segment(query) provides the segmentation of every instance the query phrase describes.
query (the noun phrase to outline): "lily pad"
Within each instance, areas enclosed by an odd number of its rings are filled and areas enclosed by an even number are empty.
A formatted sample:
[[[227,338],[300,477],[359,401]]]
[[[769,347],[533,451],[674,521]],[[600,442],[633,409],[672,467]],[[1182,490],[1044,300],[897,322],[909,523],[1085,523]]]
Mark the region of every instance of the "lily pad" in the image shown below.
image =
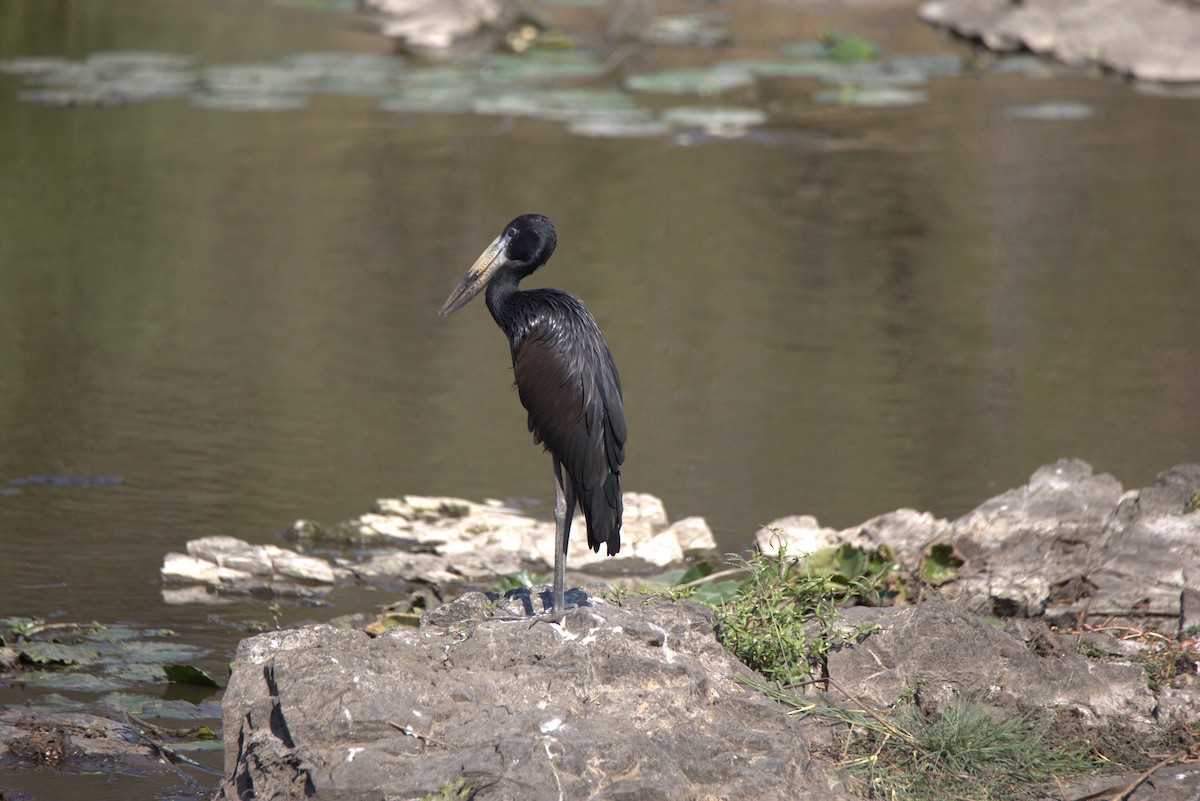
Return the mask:
[[[1005,111],[1005,116],[1012,119],[1051,121],[1068,121],[1091,118],[1094,114],[1094,108],[1088,104],[1075,102],[1045,102],[1035,104],[1009,107]]]
[[[778,46],[777,51],[782,55],[791,58],[814,59],[823,58],[826,53],[826,47],[820,41],[802,41],[785,43]]]
[[[24,686],[83,693],[101,693],[124,689],[130,686],[130,682],[122,678],[98,675],[78,670],[62,670],[60,671],[27,671],[21,675],[21,682]]]
[[[23,671],[21,681],[26,684],[74,691],[99,692],[126,688],[138,684],[157,684],[163,681],[163,664],[184,664],[205,653],[202,649],[172,639],[173,633],[165,629],[140,630],[125,626],[107,627],[94,624],[73,628],[56,627],[53,632],[41,632],[42,636],[55,635],[56,641],[36,641],[20,643],[18,649],[25,664],[44,669]]]
[[[605,73],[607,68],[601,60],[592,54],[577,50],[531,50],[519,55],[503,53],[490,55],[480,63],[479,77],[484,83],[525,84],[553,81],[577,80],[597,77]]]
[[[730,66],[737,66],[759,77],[804,78],[813,78],[830,82],[836,82],[846,73],[846,66],[823,60],[801,60],[797,61],[777,60],[751,60],[748,61],[729,62]]]
[[[284,59],[283,63],[298,72],[308,76],[314,89],[329,93],[360,96],[370,96],[386,94],[392,87],[406,62],[401,57],[375,54],[326,52],[312,52],[292,55]]]
[[[53,642],[32,642],[20,646],[19,650],[22,661],[31,664],[46,667],[55,667],[74,666],[84,664],[92,664],[99,660],[99,652],[93,647],[77,644],[68,644]]]
[[[738,107],[708,106],[681,106],[665,110],[660,117],[663,121],[678,127],[699,128],[710,134],[721,136],[735,137],[744,134],[748,127],[764,124],[767,120],[767,114],[757,109]]]
[[[694,69],[675,69],[630,76],[626,81],[626,86],[631,90],[643,92],[681,95],[688,94],[713,95],[752,85],[755,81],[755,76],[749,69],[736,65],[716,65],[710,68]]]
[[[163,672],[171,683],[217,688],[221,687],[217,682],[201,670],[189,665],[171,664],[162,666]]]
[[[920,90],[883,86],[885,87],[845,87],[820,91],[814,94],[813,98],[816,103],[835,105],[878,108],[916,105],[928,101],[928,93]]]
[[[643,138],[661,136],[671,132],[671,126],[660,120],[652,118],[644,119],[594,116],[570,121],[565,129],[570,133],[582,136],[600,138]]]
[[[134,71],[174,71],[189,70],[197,66],[199,60],[194,56],[164,52],[117,51],[119,52],[100,52],[89,54],[84,61],[88,65],[99,70],[109,72]]]
[[[568,121],[587,116],[607,117],[620,116],[646,116],[647,112],[638,109],[627,95],[615,90],[578,88],[574,89],[514,91],[476,98],[472,110],[481,114],[524,116],[561,121]]]
[[[476,99],[476,92],[473,86],[467,84],[445,85],[409,86],[379,101],[380,110],[392,112],[435,113],[462,113],[471,111]]]
[[[240,92],[194,93],[189,99],[189,103],[196,107],[209,109],[233,111],[262,112],[300,110],[307,107],[309,101],[306,96],[294,94],[256,93],[239,91]]]
[[[111,692],[99,699],[97,707],[119,713],[127,713],[140,717],[187,720],[221,718],[221,711],[219,701],[206,699],[198,703],[179,699],[171,700],[142,694]]]
[[[279,65],[259,64],[232,64],[207,67],[201,71],[202,81],[213,94],[246,94],[254,96],[277,96],[303,92],[311,89],[314,81],[311,72]]]
[[[51,57],[21,57],[12,59],[0,60],[0,72],[10,74],[26,76],[42,75],[64,69],[69,62],[65,58]]]
[[[891,68],[931,76],[958,76],[969,72],[968,62],[961,56],[953,53],[935,53],[931,54],[893,56],[887,59],[887,63]]]

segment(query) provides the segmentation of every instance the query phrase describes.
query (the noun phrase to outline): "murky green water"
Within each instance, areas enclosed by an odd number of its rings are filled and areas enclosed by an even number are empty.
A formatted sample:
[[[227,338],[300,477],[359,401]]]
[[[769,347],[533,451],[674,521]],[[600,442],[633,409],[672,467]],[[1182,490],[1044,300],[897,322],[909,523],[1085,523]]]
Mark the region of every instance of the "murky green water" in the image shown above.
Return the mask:
[[[581,294],[605,330],[623,376],[630,427],[626,488],[661,495],[673,516],[704,515],[728,551],[743,547],[758,524],[796,512],[842,527],[904,505],[954,517],[1060,456],[1078,456],[1138,487],[1172,464],[1200,459],[1200,347],[1199,102],[1142,94],[1110,78],[992,74],[933,79],[922,104],[880,109],[814,105],[815,82],[773,77],[698,103],[758,107],[769,120],[744,139],[679,134],[610,139],[571,135],[561,122],[499,116],[381,111],[375,98],[313,92],[302,110],[240,114],[166,100],[117,108],[58,108],[16,101],[20,76],[0,76],[0,548],[5,564],[0,613],[169,626],[210,650],[202,665],[219,675],[242,631],[270,618],[263,601],[213,609],[165,606],[157,582],[163,554],[205,534],[229,533],[262,543],[298,516],[331,522],[364,512],[376,497],[407,493],[537,499],[549,510],[549,460],[531,445],[512,385],[506,344],[481,304],[445,321],[435,311],[474,257],[515,213],[546,212],[559,226],[560,249],[537,281]],[[0,59],[137,50],[192,54],[201,64],[268,63],[309,51],[387,52],[361,21],[334,13],[265,4],[9,1],[0,7]],[[652,50],[622,67],[646,72],[719,58],[761,58],[836,21],[899,52],[966,52],[928,32],[903,8],[832,19],[782,7],[729,4],[736,49],[691,55]],[[1091,116],[1054,121],[1024,118],[1010,109],[1053,101],[1084,104]],[[285,620],[325,618],[351,609],[344,595],[337,609],[285,608]],[[42,475],[119,479],[91,484],[8,483]],[[604,19],[604,8],[575,10],[573,20]],[[27,696],[0,688],[0,704]],[[597,82],[619,90],[619,74]]]

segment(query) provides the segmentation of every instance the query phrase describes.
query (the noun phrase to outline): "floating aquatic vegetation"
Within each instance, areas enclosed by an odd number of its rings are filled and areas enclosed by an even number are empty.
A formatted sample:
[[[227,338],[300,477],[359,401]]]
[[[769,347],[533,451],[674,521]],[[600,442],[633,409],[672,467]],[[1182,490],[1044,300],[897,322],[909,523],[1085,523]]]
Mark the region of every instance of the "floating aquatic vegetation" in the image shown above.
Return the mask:
[[[871,87],[846,86],[817,92],[813,97],[815,102],[823,104],[875,108],[905,106],[919,104],[928,101],[928,93],[921,90],[885,86]]]
[[[306,71],[292,69],[282,65],[260,64],[233,64],[211,66],[204,68],[201,73],[203,84],[214,93],[226,92],[262,94],[271,93],[290,93],[307,91],[312,88],[315,82],[311,74]]]
[[[686,69],[673,69],[630,76],[626,81],[627,88],[641,92],[682,95],[688,94],[713,95],[753,85],[755,81],[755,75],[749,70],[737,64],[719,64],[708,68]]]
[[[742,69],[758,77],[799,78],[814,78],[825,82],[836,83],[846,74],[846,66],[823,60],[744,60],[746,61],[725,62],[727,67]]]
[[[586,117],[568,122],[566,129],[569,133],[581,136],[599,138],[648,138],[666,135],[672,130],[671,126],[661,120],[650,117],[645,119],[612,117]]]
[[[1094,108],[1086,103],[1072,102],[1043,102],[1041,103],[1010,107],[1005,110],[1005,116],[1012,119],[1051,121],[1066,121],[1090,118],[1094,115]]]
[[[651,44],[669,46],[694,46],[711,47],[729,43],[733,39],[728,30],[718,23],[727,21],[727,15],[699,13],[653,17],[640,34],[641,41]]]
[[[103,52],[90,55],[82,61],[70,61],[63,59],[15,59],[0,63],[0,69],[25,76],[26,84],[35,87],[18,92],[18,98],[24,101],[44,105],[71,106],[104,106],[123,105],[184,96],[192,91],[196,78],[193,57],[166,53],[141,52]]]
[[[194,69],[198,64],[198,60],[195,56],[162,52],[121,51],[91,53],[84,59],[84,63],[99,70],[120,72],[129,71],[177,71]]]
[[[885,62],[894,69],[921,74],[927,76],[961,76],[969,71],[968,61],[963,57],[954,53],[936,53],[932,54],[902,55],[890,57]]]
[[[168,664],[161,667],[169,683],[220,689],[220,685],[211,677],[198,668],[190,665]]]
[[[204,649],[176,641],[172,632],[164,629],[137,629],[119,626],[110,628],[95,623],[86,625],[43,624],[38,621],[4,620],[2,626],[12,632],[11,645],[26,668],[21,673],[21,682],[26,685],[81,692],[105,692],[127,688],[139,684],[165,683],[164,666],[191,662],[205,653]]]
[[[128,713],[135,716],[162,719],[190,720],[221,717],[220,703],[212,699],[204,699],[197,703],[180,699],[167,699],[135,693],[112,692],[101,698],[97,704],[98,708],[120,713]]]
[[[43,74],[62,69],[70,63],[65,58],[51,57],[20,57],[0,61],[0,72],[17,75],[30,76]]]
[[[826,51],[825,45],[818,41],[806,40],[795,42],[785,43],[777,47],[777,51],[782,55],[790,58],[813,59],[824,58]]]
[[[480,114],[522,116],[561,121],[569,121],[586,117],[599,118],[625,118],[648,117],[649,113],[636,107],[629,96],[616,90],[602,89],[573,88],[567,89],[510,91],[476,98],[472,110]]]
[[[282,63],[297,72],[306,75],[314,90],[336,94],[371,96],[386,94],[393,86],[405,63],[402,57],[374,54],[327,52],[313,52],[292,55],[285,58]]]
[[[278,94],[269,93],[257,94],[246,92],[226,92],[224,93],[196,93],[189,98],[189,104],[199,108],[232,111],[261,112],[299,110],[308,107],[308,96],[300,95]]]
[[[282,65],[254,64],[232,64],[205,67],[201,72],[201,81],[206,89],[191,96],[190,103],[195,107],[236,111],[281,111],[302,109],[308,105],[307,92],[312,90],[317,81],[313,74],[306,70],[291,69]]]
[[[706,106],[681,106],[665,110],[661,116],[663,121],[676,127],[701,129],[707,134],[724,137],[737,137],[743,135],[750,127],[763,124],[767,121],[767,114],[757,109],[738,107]]]
[[[463,113],[471,111],[478,93],[475,83],[458,70],[446,68],[417,71],[405,76],[399,89],[380,101],[379,106],[381,110],[393,112],[433,113]]]
[[[606,65],[593,54],[580,50],[551,50],[535,49],[522,54],[500,53],[488,55],[479,64],[479,79],[489,83],[521,84],[590,79],[603,75],[607,70]]]

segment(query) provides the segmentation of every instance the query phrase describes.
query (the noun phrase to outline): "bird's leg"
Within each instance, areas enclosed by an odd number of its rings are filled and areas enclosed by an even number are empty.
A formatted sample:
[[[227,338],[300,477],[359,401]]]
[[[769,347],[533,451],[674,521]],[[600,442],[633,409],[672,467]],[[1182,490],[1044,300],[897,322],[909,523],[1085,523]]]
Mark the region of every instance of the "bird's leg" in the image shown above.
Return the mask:
[[[563,481],[561,463],[555,458],[554,467],[556,494],[554,512],[556,527],[554,577],[553,582],[553,614],[560,617],[565,611],[565,566],[568,543],[574,508],[574,488]]]
[[[554,576],[552,590],[552,608],[532,615],[533,622],[560,622],[568,610],[565,603],[565,563],[576,498],[573,486],[568,482],[563,481],[561,464],[555,459],[554,468],[556,493],[554,509],[554,516],[556,528]],[[491,616],[488,620],[503,621],[529,620],[529,617],[503,612]]]

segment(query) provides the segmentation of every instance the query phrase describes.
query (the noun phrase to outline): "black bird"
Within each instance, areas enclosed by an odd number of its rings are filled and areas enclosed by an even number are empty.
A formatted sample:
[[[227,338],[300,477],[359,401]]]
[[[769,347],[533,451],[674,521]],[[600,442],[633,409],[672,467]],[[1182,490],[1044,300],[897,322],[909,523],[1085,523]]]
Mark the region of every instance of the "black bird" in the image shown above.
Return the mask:
[[[439,311],[442,318],[465,305],[486,286],[486,302],[494,320],[509,338],[515,381],[536,444],[543,444],[552,457],[556,486],[555,517],[556,526],[553,615],[564,613],[564,579],[566,554],[573,514],[578,502],[586,522],[589,546],[597,553],[604,544],[610,556],[619,552],[623,508],[620,472],[627,433],[620,380],[609,348],[592,315],[576,296],[556,289],[519,290],[518,283],[546,263],[556,247],[557,234],[549,218],[532,214],[516,217],[479,257]]]

